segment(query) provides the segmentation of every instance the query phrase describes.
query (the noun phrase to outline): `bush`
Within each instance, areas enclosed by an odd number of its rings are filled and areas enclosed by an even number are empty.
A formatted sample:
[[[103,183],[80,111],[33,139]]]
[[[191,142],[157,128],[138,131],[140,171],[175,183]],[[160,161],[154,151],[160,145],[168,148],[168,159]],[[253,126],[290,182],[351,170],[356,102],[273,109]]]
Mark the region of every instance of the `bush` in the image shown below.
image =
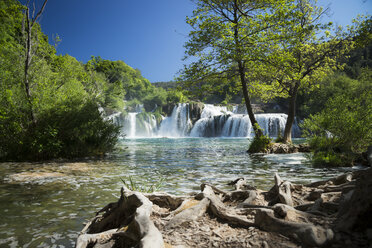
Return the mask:
[[[350,149],[341,143],[338,138],[333,137],[317,136],[313,136],[309,141],[313,153],[311,157],[312,162],[314,166],[327,166],[331,167],[344,166],[348,166],[352,165],[354,160],[359,159],[354,153],[350,151]]]
[[[310,139],[310,143],[313,151],[313,162],[319,165],[322,161],[326,165],[337,165],[342,166],[347,165],[351,165],[362,159],[362,153],[366,151],[368,147],[372,142],[372,87],[370,83],[372,79],[372,71],[367,69],[353,86],[348,88],[329,99],[324,109],[319,113],[312,115],[307,119],[305,119],[302,125],[304,136]]]
[[[16,135],[14,139],[9,139],[9,135],[3,132],[0,133],[0,140],[6,146],[1,146],[0,160],[24,161],[27,160],[44,160],[56,158],[71,158],[91,156],[100,156],[113,149],[116,143],[119,130],[111,121],[104,120],[98,110],[97,104],[91,101],[83,102],[80,100],[70,100],[63,105],[54,107],[38,115],[37,123],[33,124],[29,124],[27,128],[19,129],[15,133],[16,127],[13,131]],[[23,125],[13,118],[12,122],[13,126]]]
[[[256,135],[253,140],[248,150],[249,153],[266,153],[272,143],[272,139],[269,136],[265,135],[258,136]],[[256,124],[257,128],[260,128],[258,125],[259,124]],[[262,129],[261,129],[262,133],[263,133]]]

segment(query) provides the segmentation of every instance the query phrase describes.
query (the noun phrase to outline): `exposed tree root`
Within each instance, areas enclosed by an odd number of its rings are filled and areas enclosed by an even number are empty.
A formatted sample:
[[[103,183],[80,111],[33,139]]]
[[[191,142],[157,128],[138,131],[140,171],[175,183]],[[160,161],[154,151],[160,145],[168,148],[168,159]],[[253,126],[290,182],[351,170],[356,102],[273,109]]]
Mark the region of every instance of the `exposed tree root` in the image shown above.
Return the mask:
[[[277,232],[285,236],[293,238],[297,240],[305,246],[321,246],[333,239],[333,233],[331,229],[325,229],[314,225],[309,223],[299,223],[288,221],[283,220],[274,216],[274,211],[265,209],[267,210],[263,210],[257,211],[255,222],[258,227],[264,230],[272,232]]]
[[[120,198],[116,204],[110,204],[99,212],[105,211],[102,216],[93,218],[91,222],[83,229],[84,232],[79,235],[77,242],[76,247],[80,248],[91,247],[130,247],[137,246],[146,248],[149,247],[160,248],[164,247],[162,235],[150,219],[152,208],[152,202],[142,194],[138,192],[130,192],[122,188]]]
[[[188,247],[271,247],[299,247],[314,247],[345,243],[344,233],[340,236],[339,231],[350,233],[356,228],[370,228],[372,199],[370,192],[372,192],[372,169],[362,172],[349,173],[329,180],[303,185],[293,184],[280,178],[276,173],[274,177],[274,186],[267,193],[249,185],[245,179],[240,178],[230,183],[235,189],[227,192],[209,184],[202,184],[200,193],[194,196],[182,197],[161,193],[143,194],[123,188],[119,200],[104,207],[83,229],[78,238],[76,247],[80,248],[91,247],[172,247],[172,245]],[[368,240],[364,241],[359,239],[360,244],[368,244]],[[163,243],[163,236],[167,243]],[[230,237],[239,237],[234,240]]]
[[[188,203],[189,205],[190,201],[188,201],[182,206],[181,204],[181,211],[172,218],[166,225],[167,228],[172,228],[186,222],[196,220],[206,212],[209,204],[210,204],[210,200],[206,198],[202,200],[197,204],[188,208]],[[184,208],[183,210],[182,212],[182,208]]]

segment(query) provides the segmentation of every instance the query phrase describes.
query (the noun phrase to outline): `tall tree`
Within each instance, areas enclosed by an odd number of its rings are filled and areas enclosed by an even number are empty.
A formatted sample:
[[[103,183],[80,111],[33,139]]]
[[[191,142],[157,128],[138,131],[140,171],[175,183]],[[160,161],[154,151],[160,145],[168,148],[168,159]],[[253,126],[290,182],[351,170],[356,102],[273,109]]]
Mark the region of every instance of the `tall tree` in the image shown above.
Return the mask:
[[[33,41],[34,43],[33,36],[33,29],[35,24],[43,12],[45,8],[46,4],[48,0],[44,0],[44,2],[42,6],[35,16],[30,15],[30,0],[28,0],[25,7],[24,15],[25,26],[24,24],[25,40],[25,50],[24,73],[24,83],[25,91],[27,100],[29,104],[30,117],[33,123],[35,123],[35,119],[30,90],[29,71],[32,60],[33,54]],[[36,8],[34,3],[33,13],[37,12],[35,8]]]
[[[240,81],[241,91],[244,98],[248,114],[256,135],[261,136],[262,132],[258,125],[253,112],[251,104],[250,94],[258,85],[254,84],[257,79],[255,72],[260,69],[256,63],[261,52],[260,46],[268,37],[263,35],[264,32],[278,25],[277,19],[279,15],[278,10],[282,15],[279,17],[283,18],[292,1],[250,0],[197,0],[196,7],[191,18],[187,18],[187,22],[193,29],[189,34],[189,41],[185,44],[186,50],[186,54],[185,58],[196,58],[196,61],[186,65],[182,71],[182,79],[188,82],[196,83],[204,80],[208,78],[221,78],[234,79]]]
[[[291,134],[295,116],[295,110],[297,95],[301,87],[311,91],[311,87],[316,87],[321,78],[331,72],[339,66],[338,61],[352,46],[351,34],[348,35],[339,28],[336,28],[331,32],[332,23],[321,23],[321,18],[327,12],[315,5],[316,1],[306,0],[297,0],[293,13],[279,35],[281,38],[268,43],[267,46],[271,48],[266,50],[272,52],[264,59],[268,69],[273,72],[274,79],[279,85],[279,90],[286,93],[288,97],[288,116],[283,137],[283,143],[291,142]]]

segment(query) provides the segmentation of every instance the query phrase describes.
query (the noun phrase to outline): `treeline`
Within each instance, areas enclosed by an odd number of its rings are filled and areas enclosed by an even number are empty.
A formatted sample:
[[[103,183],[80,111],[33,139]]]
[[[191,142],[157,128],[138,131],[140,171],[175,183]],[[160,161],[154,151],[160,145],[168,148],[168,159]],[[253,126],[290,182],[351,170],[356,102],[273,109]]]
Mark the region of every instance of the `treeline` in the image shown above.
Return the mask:
[[[119,132],[119,128],[107,121],[99,110],[101,106],[108,114],[114,111],[128,110],[140,103],[145,105],[146,110],[150,111],[169,102],[175,102],[182,101],[183,95],[176,90],[167,91],[163,89],[154,87],[148,80],[142,77],[140,71],[132,68],[121,61],[110,61],[94,56],[85,64],[78,61],[73,56],[56,54],[56,48],[50,44],[48,38],[42,31],[36,19],[43,9],[35,10],[31,7],[22,5],[17,0],[1,0],[0,5],[0,160],[4,161],[15,160],[41,160],[57,158],[70,158],[92,156],[101,156],[114,148]]]

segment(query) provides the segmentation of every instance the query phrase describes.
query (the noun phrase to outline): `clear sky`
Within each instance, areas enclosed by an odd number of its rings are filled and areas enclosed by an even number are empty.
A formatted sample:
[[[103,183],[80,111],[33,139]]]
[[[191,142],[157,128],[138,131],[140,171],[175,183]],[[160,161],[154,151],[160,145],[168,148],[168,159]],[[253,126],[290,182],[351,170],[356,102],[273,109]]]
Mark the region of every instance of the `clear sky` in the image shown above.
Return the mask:
[[[190,0],[49,0],[40,21],[43,31],[52,39],[53,35],[58,34],[62,40],[57,49],[58,54],[68,54],[75,57],[80,61],[85,62],[93,55],[112,60],[122,60],[132,67],[140,70],[143,76],[152,82],[173,80],[178,70],[182,69],[184,50],[183,45],[187,39],[187,35],[190,30],[185,21],[186,16],[191,16],[194,5]],[[350,24],[351,19],[360,14],[372,14],[372,0],[318,0],[319,5],[326,6],[330,5],[332,15],[329,19],[341,25]],[[38,6],[44,0],[36,0]]]

